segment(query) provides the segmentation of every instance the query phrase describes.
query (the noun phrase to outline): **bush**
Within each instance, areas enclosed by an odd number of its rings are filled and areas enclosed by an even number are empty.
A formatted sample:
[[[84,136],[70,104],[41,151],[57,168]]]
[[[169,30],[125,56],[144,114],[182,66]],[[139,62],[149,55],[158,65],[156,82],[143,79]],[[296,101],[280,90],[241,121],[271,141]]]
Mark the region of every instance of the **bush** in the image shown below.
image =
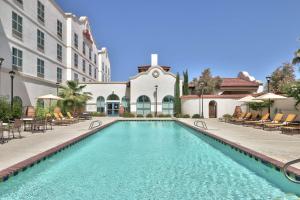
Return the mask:
[[[175,114],[175,117],[178,118],[182,118],[182,115],[180,114]]]
[[[152,118],[154,116],[150,113],[146,115],[146,118]]]
[[[92,112],[91,115],[95,117],[103,117],[107,115],[103,112]]]
[[[137,118],[143,118],[144,116],[140,114],[136,115]]]
[[[230,119],[232,116],[229,114],[224,114],[222,117],[225,119]]]
[[[172,116],[169,114],[159,114],[158,117],[161,118],[170,118]]]
[[[123,113],[122,117],[128,118],[132,118],[136,116],[134,114],[129,112],[124,112],[126,113]]]
[[[17,119],[15,118],[20,119],[22,116],[23,111],[22,108],[22,102],[19,100],[21,99],[15,98],[13,100],[13,109],[11,114],[12,116],[12,118]]]
[[[199,114],[195,114],[191,117],[194,118],[200,118],[200,115]]]
[[[8,120],[11,119],[12,116],[10,110],[10,105],[8,99],[4,97],[0,97],[0,121],[6,122],[10,121]]]
[[[186,114],[181,117],[183,118],[190,118],[190,115],[188,114]]]

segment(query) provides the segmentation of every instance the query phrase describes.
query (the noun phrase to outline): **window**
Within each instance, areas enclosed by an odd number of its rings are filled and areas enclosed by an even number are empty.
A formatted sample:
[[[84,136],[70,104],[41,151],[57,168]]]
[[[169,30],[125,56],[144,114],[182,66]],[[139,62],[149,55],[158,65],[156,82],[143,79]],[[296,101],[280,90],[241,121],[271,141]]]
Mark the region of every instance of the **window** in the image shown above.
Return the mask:
[[[162,110],[163,114],[168,115],[173,115],[174,113],[174,97],[167,95],[169,96],[165,96],[163,99],[162,104]]]
[[[38,30],[37,31],[37,46],[38,50],[43,51],[44,51],[44,33],[42,31]]]
[[[89,58],[91,61],[92,57],[92,51],[90,47],[89,49]]]
[[[17,37],[18,39],[22,39],[22,17],[17,14],[14,12],[12,12],[12,31],[13,35]]]
[[[92,67],[93,66],[89,65],[89,76],[92,76]]]
[[[79,81],[78,74],[76,73],[74,73],[74,81]]]
[[[74,45],[76,48],[77,50],[78,48],[78,36],[75,32],[74,35]]]
[[[57,21],[57,35],[61,40],[62,38],[62,30],[63,32],[62,27],[62,22],[58,20]]]
[[[99,96],[97,99],[96,104],[97,108],[97,112],[99,112],[104,113],[105,111],[105,98],[103,96]]]
[[[12,50],[12,65],[13,69],[20,71],[22,70],[23,53],[22,51],[18,49],[13,47]]]
[[[102,62],[102,73],[104,73],[104,62]]]
[[[57,59],[60,61],[62,61],[62,46],[58,44],[57,45]]]
[[[83,42],[82,51],[82,52],[85,56],[85,45],[86,47],[85,42]]]
[[[98,55],[94,54],[94,62],[95,66],[97,62],[97,56]]]
[[[78,67],[78,56],[75,52],[74,54],[74,65],[77,69]]]
[[[62,69],[58,67],[57,68],[57,82],[60,83],[62,82]]]
[[[45,9],[44,5],[39,1],[38,0],[37,14],[38,12],[37,16],[39,21],[43,23],[44,23],[44,19],[45,13],[44,9]]]
[[[23,8],[23,0],[15,0],[16,4],[22,8]]]
[[[144,95],[140,96],[137,100],[136,107],[137,111],[136,109],[136,114],[137,114],[141,115],[146,116],[146,115],[151,113],[151,105],[150,98],[147,96]]]
[[[44,78],[44,61],[40,59],[37,59],[37,76],[41,78]]]
[[[82,65],[82,70],[85,74],[86,68],[86,64],[84,59],[83,58]]]
[[[94,71],[94,79],[97,79],[97,68],[95,66]]]
[[[82,77],[82,82],[86,82],[86,78],[84,77]]]

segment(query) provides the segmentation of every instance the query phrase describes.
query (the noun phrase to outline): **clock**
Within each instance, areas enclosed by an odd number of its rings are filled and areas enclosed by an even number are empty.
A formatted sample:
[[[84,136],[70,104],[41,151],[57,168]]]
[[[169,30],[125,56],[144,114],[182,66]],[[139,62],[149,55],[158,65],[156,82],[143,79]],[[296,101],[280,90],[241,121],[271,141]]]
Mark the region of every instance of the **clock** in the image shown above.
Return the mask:
[[[155,71],[153,71],[152,75],[154,78],[158,78],[160,74],[159,73],[156,69]]]

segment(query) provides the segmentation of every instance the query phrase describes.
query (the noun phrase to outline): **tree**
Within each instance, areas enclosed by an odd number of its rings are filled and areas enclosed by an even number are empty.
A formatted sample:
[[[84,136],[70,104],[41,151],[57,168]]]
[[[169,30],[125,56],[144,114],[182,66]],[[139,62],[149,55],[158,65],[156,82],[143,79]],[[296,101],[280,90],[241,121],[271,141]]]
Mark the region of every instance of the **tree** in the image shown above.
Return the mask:
[[[214,94],[220,87],[222,80],[219,76],[213,77],[211,73],[210,68],[206,68],[208,69],[204,69],[204,70],[199,78],[199,79],[194,78],[193,82],[194,82],[196,92],[199,94],[202,90],[202,86],[203,88],[203,94]],[[200,84],[203,83],[203,85]]]
[[[62,103],[65,110],[76,112],[77,111],[85,106],[87,101],[91,99],[92,99],[91,94],[92,93],[86,92],[82,92],[82,90],[87,86],[85,85],[79,85],[77,81],[67,81],[67,86],[60,86],[60,89],[59,96],[63,98]]]
[[[174,114],[177,115],[181,114],[181,106],[180,91],[180,77],[178,72],[176,76],[175,89],[174,105]]]
[[[290,84],[294,82],[295,82],[295,74],[293,65],[292,65],[289,63],[284,63],[283,65],[279,67],[272,73],[270,83],[270,91],[274,92],[275,93],[285,93],[286,87]]]
[[[295,101],[296,99],[295,108],[298,109],[297,107],[300,103],[300,81],[296,81],[298,82],[295,82],[289,85],[288,90],[287,88],[287,93],[289,97],[294,97]]]
[[[188,81],[189,83],[188,76],[188,70],[184,71],[186,72],[183,72],[184,81],[183,82],[183,95],[188,95],[189,94],[189,90]]]
[[[292,61],[292,64],[295,65],[300,63],[300,49],[299,49],[294,53],[294,57]]]

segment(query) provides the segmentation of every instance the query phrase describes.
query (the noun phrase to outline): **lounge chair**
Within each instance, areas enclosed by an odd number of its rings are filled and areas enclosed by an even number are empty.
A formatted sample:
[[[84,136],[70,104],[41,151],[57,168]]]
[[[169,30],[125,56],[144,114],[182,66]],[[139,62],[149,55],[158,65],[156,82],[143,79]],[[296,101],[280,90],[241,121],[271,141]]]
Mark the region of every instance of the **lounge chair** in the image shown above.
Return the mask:
[[[52,122],[56,125],[68,125],[72,122],[71,121],[67,120],[61,118],[58,113],[55,113],[53,114],[55,118]]]
[[[263,115],[260,120],[252,120],[244,121],[244,123],[242,123],[246,126],[249,126],[254,125],[258,123],[263,123],[269,121],[270,123],[269,116],[271,114],[267,113]]]
[[[257,120],[258,114],[258,112],[253,112],[255,113],[251,113],[249,114],[248,112],[244,119],[238,120],[234,123],[238,124],[244,124],[245,121],[253,121]]]
[[[241,115],[237,117],[232,118],[228,121],[231,123],[233,123],[237,120],[243,119],[246,115],[248,113],[243,113],[245,112],[241,113]]]
[[[247,113],[246,114],[243,118],[239,118],[232,121],[232,123],[237,124],[243,123],[242,122],[250,119],[252,115],[252,114],[253,113],[249,112]]]
[[[300,134],[300,125],[298,124],[299,125],[294,125],[282,126],[281,128],[282,134],[286,134],[291,135],[296,134]]]
[[[68,118],[75,121],[76,122],[80,121],[79,120],[78,118],[73,117],[71,113],[69,112],[67,112],[67,114]]]
[[[71,123],[75,123],[76,121],[73,117],[72,119],[70,118],[66,118],[60,111],[58,114],[61,119],[64,120],[69,121]]]
[[[260,122],[255,124],[256,127],[260,127],[265,128],[263,127],[267,124],[276,124],[280,123],[280,120],[281,122],[284,115],[281,113],[277,113],[274,117],[272,121]]]
[[[297,115],[295,114],[288,114],[285,120],[281,123],[266,123],[263,128],[266,129],[270,130],[277,129],[280,127],[289,125],[290,123],[294,122],[295,118],[296,120]]]

